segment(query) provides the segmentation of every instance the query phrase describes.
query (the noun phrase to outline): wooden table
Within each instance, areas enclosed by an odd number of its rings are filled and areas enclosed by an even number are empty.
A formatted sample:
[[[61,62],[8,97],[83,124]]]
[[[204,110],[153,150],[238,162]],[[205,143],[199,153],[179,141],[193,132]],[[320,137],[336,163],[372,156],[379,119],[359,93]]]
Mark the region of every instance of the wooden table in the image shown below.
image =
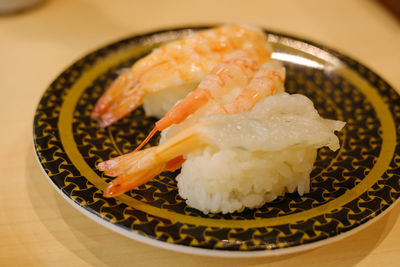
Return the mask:
[[[222,259],[181,254],[149,246],[121,236],[95,223],[70,206],[48,183],[35,158],[32,142],[32,124],[34,110],[45,88],[63,69],[85,54],[101,46],[127,36],[161,28],[193,24],[233,22],[247,22],[273,30],[303,37],[336,49],[364,63],[399,90],[400,86],[400,24],[390,13],[373,1],[342,0],[338,1],[224,1],[207,0],[199,1],[139,1],[75,0],[63,1],[47,0],[43,5],[24,13],[0,17],[0,109],[2,129],[0,136],[1,177],[0,182],[0,266],[123,266],[127,265],[144,266],[162,265],[175,266],[216,266],[225,265],[262,266],[270,264],[277,266],[400,266],[400,204],[377,222],[344,240],[314,250],[286,256],[244,259]]]

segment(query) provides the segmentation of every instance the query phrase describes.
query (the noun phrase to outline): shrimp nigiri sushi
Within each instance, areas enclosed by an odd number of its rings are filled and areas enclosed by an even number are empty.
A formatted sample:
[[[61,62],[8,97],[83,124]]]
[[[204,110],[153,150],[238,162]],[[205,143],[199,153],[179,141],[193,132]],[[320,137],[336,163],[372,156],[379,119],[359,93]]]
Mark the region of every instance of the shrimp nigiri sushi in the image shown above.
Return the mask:
[[[188,205],[201,211],[206,214],[219,212],[226,213],[239,212],[247,208],[257,208],[283,195],[287,192],[291,193],[298,192],[300,196],[310,191],[310,176],[317,154],[317,149],[326,146],[335,152],[339,147],[339,141],[334,132],[339,131],[344,127],[345,122],[324,119],[319,116],[312,103],[307,97],[298,94],[292,95],[283,93],[265,98],[257,103],[251,111],[237,114],[217,114],[201,119],[195,131],[205,139],[205,144],[184,155],[186,160],[182,166],[181,173],[176,177],[180,196],[185,199]]]
[[[342,129],[345,123],[321,118],[310,100],[304,96],[282,93],[284,89],[285,69],[280,62],[270,61],[261,65],[242,51],[236,51],[227,57],[226,61],[215,66],[194,91],[178,103],[159,120],[143,144],[157,131],[161,131],[161,140],[159,145],[142,150],[137,150],[98,164],[98,168],[107,175],[117,178],[110,183],[104,193],[104,197],[113,197],[128,191],[148,181],[165,170],[174,170],[182,168],[176,179],[180,196],[185,199],[188,205],[205,213],[214,212],[228,213],[261,206],[266,203],[287,192],[297,192],[301,195],[309,191],[310,183],[309,176],[316,158],[318,148],[326,146],[333,150],[339,149],[339,141],[334,132]]]
[[[128,176],[123,173],[110,190],[105,191],[105,196],[113,196],[115,190],[137,186],[147,181],[149,176],[153,177],[162,171],[168,162],[182,155],[186,159],[182,166],[181,173],[176,177],[179,193],[188,205],[205,213],[224,213],[239,212],[246,208],[256,208],[288,192],[292,193],[296,191],[301,195],[310,191],[310,174],[319,148],[325,146],[334,151],[339,148],[339,141],[335,133],[344,127],[344,122],[321,118],[310,100],[306,96],[282,93],[261,99],[250,111],[233,114],[213,114],[199,119],[198,123],[179,132],[158,146],[135,152],[134,157],[130,157],[131,163]]]
[[[214,66],[226,60],[227,55],[236,50],[240,50],[260,64],[270,60],[271,50],[264,32],[256,27],[237,25],[227,25],[197,32],[178,40],[170,42],[154,50],[148,55],[133,64],[130,70],[121,74],[98,100],[92,112],[91,117],[98,120],[98,125],[104,128],[125,116],[142,104],[147,116],[161,117],[179,100],[183,98],[191,91],[196,88],[200,81],[212,70]]]

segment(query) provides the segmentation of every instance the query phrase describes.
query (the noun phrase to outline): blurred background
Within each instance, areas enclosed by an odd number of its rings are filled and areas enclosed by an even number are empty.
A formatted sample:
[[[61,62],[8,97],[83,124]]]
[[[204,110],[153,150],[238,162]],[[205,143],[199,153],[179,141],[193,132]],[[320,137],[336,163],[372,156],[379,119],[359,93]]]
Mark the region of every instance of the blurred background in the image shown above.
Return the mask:
[[[110,2],[106,0],[12,0],[40,2],[36,6],[23,12],[0,17],[0,50],[2,61],[8,63],[5,71],[11,71],[6,80],[13,78],[22,64],[27,67],[32,63],[40,61],[42,69],[51,64],[51,73],[38,71],[34,76],[35,81],[50,82],[53,77],[76,59],[101,46],[136,33],[141,33],[162,28],[189,25],[214,24],[229,22],[243,22],[258,25],[268,29],[309,39],[340,51],[360,61],[385,78],[397,89],[400,85],[400,77],[397,70],[387,68],[388,62],[400,62],[400,54],[398,50],[400,39],[400,24],[394,12],[400,1],[380,0],[351,0],[319,1],[311,0],[295,1],[287,0],[279,1],[257,0],[219,0],[188,1],[176,0],[165,1],[149,0],[144,1],[120,0]],[[11,0],[0,0],[7,2]]]

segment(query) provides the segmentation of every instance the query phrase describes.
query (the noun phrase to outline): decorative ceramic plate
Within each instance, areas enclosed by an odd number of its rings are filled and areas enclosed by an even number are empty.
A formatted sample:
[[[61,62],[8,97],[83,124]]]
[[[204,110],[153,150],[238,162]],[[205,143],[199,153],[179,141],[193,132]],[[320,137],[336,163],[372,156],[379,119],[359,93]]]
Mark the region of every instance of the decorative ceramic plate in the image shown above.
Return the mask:
[[[135,240],[177,251],[196,254],[239,257],[283,254],[312,248],[341,238],[367,225],[393,205],[400,196],[399,176],[400,172],[400,97],[386,82],[373,72],[353,59],[318,44],[281,34],[267,31],[269,41],[274,48],[273,57],[284,62],[287,69],[286,90],[290,93],[301,93],[312,99],[321,116],[348,122],[339,135],[341,147],[336,153],[324,148],[320,149],[311,176],[311,192],[301,196],[295,193],[285,195],[259,208],[231,214],[204,214],[187,206],[178,193],[175,177],[179,172],[165,172],[136,189],[116,198],[103,198],[103,191],[111,180],[96,169],[96,164],[134,149],[153,127],[155,119],[146,117],[140,108],[108,128],[96,128],[96,122],[89,117],[95,102],[117,75],[119,69],[128,67],[162,43],[178,38],[205,27],[167,30],[136,36],[112,44],[87,55],[64,71],[46,90],[37,108],[34,121],[34,144],[40,163],[51,182],[64,197],[86,215],[105,226]]]

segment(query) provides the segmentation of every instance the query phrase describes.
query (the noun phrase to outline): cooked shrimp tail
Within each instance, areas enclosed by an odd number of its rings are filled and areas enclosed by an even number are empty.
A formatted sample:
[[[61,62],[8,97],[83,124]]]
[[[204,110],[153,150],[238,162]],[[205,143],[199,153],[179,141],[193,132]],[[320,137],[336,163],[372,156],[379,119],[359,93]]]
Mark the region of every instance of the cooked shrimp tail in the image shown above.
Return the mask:
[[[122,174],[128,169],[136,162],[147,153],[150,153],[150,151],[155,149],[155,147],[151,147],[145,151],[145,150],[134,153],[133,152],[122,155],[100,163],[97,166],[99,170],[104,172],[107,175],[113,177],[118,176]]]
[[[157,165],[155,164],[152,169],[147,169],[139,171],[136,173],[126,173],[120,176],[115,180],[109,184],[104,193],[104,197],[114,197],[121,194],[131,190],[145,183],[151,179],[155,176],[162,172],[164,166],[163,164]]]
[[[134,86],[132,79],[132,75],[130,71],[126,71],[118,76],[116,80],[112,83],[106,91],[99,99],[96,104],[91,114],[91,119],[98,119],[113,105],[115,100],[120,97],[121,93]]]
[[[137,78],[133,78],[130,70],[121,74],[117,78],[100,98],[97,102],[91,114],[91,118],[98,119],[98,127],[106,127],[128,114],[142,103],[145,96],[145,91],[140,85]]]
[[[169,162],[171,162],[170,167],[179,165],[179,162],[173,162],[173,160],[179,161],[179,159],[182,155],[192,151],[197,148],[204,146],[206,138],[192,129],[188,129],[180,133],[159,146],[153,147],[140,151],[135,151],[117,158],[99,164],[99,169],[104,170],[107,175],[112,176],[118,176],[118,178],[111,182],[104,193],[104,197],[113,197],[133,189],[140,185],[145,183],[163,171],[167,166]]]
[[[125,96],[116,103],[115,103],[108,109],[106,113],[102,114],[98,122],[98,127],[106,127],[127,115],[141,104],[145,96],[145,92],[139,85],[134,88],[125,90],[124,94]]]

